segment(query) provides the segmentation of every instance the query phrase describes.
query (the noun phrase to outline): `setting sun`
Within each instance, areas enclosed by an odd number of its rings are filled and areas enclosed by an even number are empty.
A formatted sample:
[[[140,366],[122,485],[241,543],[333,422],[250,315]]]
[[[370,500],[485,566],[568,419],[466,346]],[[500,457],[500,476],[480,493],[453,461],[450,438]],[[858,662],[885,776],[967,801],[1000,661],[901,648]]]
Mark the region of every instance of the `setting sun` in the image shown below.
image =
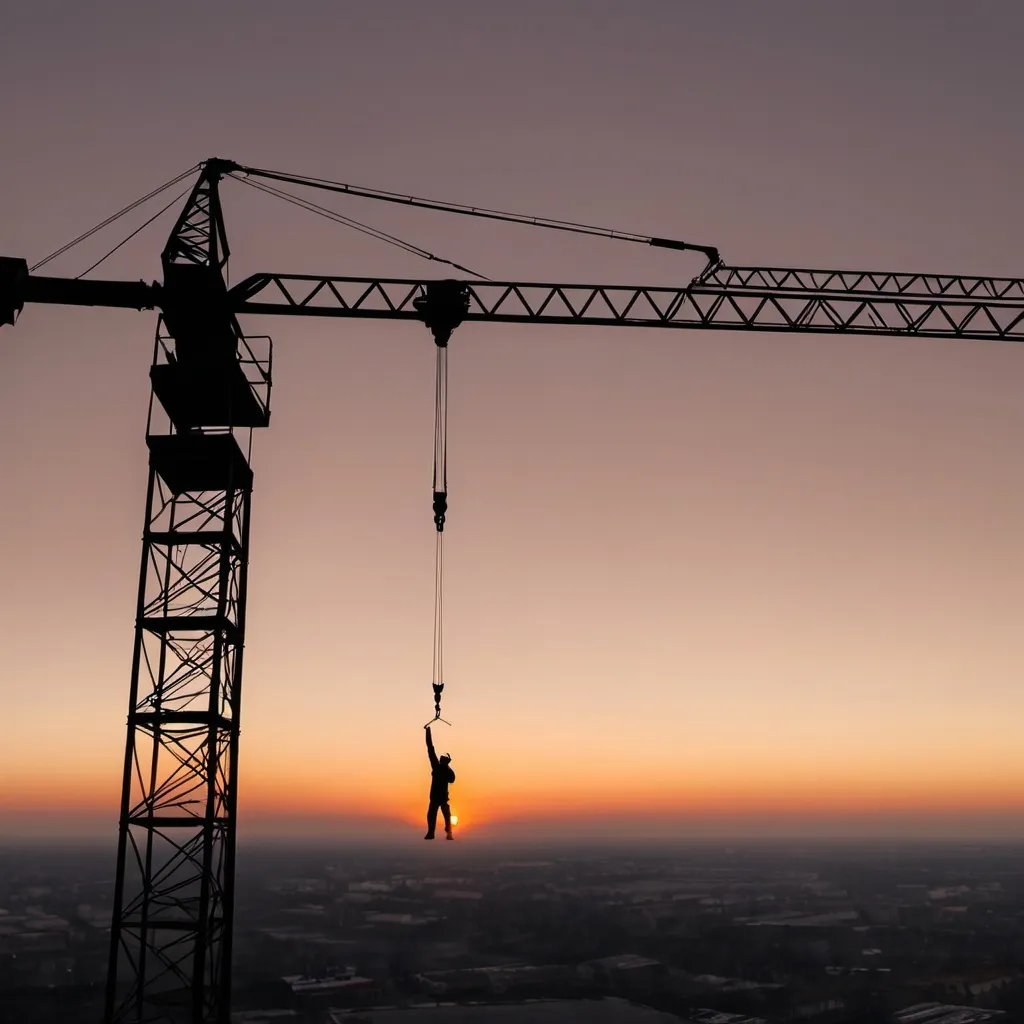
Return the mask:
[[[457,814],[452,814],[450,819],[453,826],[459,824],[459,818]]]

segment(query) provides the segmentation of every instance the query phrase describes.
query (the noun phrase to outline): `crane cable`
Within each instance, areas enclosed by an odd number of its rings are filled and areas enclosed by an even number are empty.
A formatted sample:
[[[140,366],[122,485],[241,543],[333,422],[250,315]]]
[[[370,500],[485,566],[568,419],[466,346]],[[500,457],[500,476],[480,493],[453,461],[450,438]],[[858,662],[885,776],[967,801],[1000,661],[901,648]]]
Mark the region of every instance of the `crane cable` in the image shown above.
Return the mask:
[[[435,254],[412,243],[299,196],[285,190],[243,177],[236,173],[230,173],[229,177],[305,210],[397,247],[405,251],[430,261],[441,263],[467,274],[487,280],[486,275]]]
[[[447,345],[437,344],[436,349],[434,450],[432,508],[436,533],[432,687],[435,707],[434,720],[442,721],[440,704],[443,688],[443,533],[447,510],[446,440],[447,428],[447,384],[448,372]]]
[[[93,227],[48,255],[29,268],[33,273],[46,264],[138,207],[188,177],[202,165],[196,164],[183,172],[131,203]],[[176,201],[179,196],[164,208],[161,213]],[[155,217],[141,226],[146,227]],[[107,254],[109,257],[116,249]],[[99,264],[97,262],[90,270]]]
[[[84,271],[76,276],[76,280],[82,279],[90,273],[162,215],[191,191],[191,186],[176,196],[168,203],[92,264]]]
[[[242,174],[351,195],[379,201],[469,216],[637,243],[662,248],[697,251],[704,255],[708,263],[694,280],[703,279],[723,262],[717,247],[611,229],[583,223],[447,202],[334,181],[239,165],[236,170]]]

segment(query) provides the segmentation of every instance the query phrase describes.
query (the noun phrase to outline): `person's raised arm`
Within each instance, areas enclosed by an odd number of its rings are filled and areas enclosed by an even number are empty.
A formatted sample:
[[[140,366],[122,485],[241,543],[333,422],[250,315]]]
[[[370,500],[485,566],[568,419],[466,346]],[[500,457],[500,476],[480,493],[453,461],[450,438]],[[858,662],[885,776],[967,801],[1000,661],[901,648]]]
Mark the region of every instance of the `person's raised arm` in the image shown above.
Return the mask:
[[[428,755],[432,768],[438,766],[438,760],[433,746],[430,726],[428,725],[425,730]]]

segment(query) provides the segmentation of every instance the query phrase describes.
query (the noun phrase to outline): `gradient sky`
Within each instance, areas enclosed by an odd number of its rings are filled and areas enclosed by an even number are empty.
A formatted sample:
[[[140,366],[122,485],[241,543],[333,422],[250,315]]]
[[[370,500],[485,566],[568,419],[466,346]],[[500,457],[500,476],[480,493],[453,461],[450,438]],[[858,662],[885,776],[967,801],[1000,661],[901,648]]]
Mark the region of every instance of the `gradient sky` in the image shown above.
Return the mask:
[[[655,831],[1024,835],[1020,611],[1024,605],[1024,353],[1006,344],[468,324],[451,343],[446,708],[456,727],[437,736],[459,774],[452,803],[469,828],[606,829],[625,815]],[[1021,3],[602,0],[279,2],[73,5],[36,0],[8,10],[0,40],[3,158],[0,162],[0,252],[34,261],[190,164],[209,156],[446,199],[715,244],[729,263],[1022,275]],[[257,437],[241,783],[242,830],[366,828],[365,818],[418,818],[426,785],[421,726],[429,715],[433,532],[430,514],[433,343],[419,325],[277,319],[248,325],[276,338],[272,428]],[[0,330],[2,744],[0,748],[0,834],[115,826],[147,459],[144,436],[153,314],[29,306],[17,327]],[[496,278],[660,284],[687,281],[700,265],[688,256],[337,199],[335,207]],[[224,188],[234,281],[253,270],[436,277],[437,268],[228,181]],[[168,214],[92,276],[156,279]],[[74,276],[145,218],[139,214],[46,268]]]

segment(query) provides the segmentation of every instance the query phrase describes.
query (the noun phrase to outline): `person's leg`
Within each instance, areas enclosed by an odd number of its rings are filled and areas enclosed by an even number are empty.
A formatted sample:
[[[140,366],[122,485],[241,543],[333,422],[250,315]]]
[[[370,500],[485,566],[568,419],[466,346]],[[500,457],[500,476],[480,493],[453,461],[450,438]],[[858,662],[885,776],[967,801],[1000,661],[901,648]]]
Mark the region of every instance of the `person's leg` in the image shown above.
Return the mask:
[[[450,810],[450,806],[448,802],[444,802],[441,806],[442,813],[446,832],[449,839],[452,838],[452,831]]]
[[[438,808],[438,804],[432,800],[429,805],[427,815],[427,830],[426,839],[433,839],[435,831]]]

